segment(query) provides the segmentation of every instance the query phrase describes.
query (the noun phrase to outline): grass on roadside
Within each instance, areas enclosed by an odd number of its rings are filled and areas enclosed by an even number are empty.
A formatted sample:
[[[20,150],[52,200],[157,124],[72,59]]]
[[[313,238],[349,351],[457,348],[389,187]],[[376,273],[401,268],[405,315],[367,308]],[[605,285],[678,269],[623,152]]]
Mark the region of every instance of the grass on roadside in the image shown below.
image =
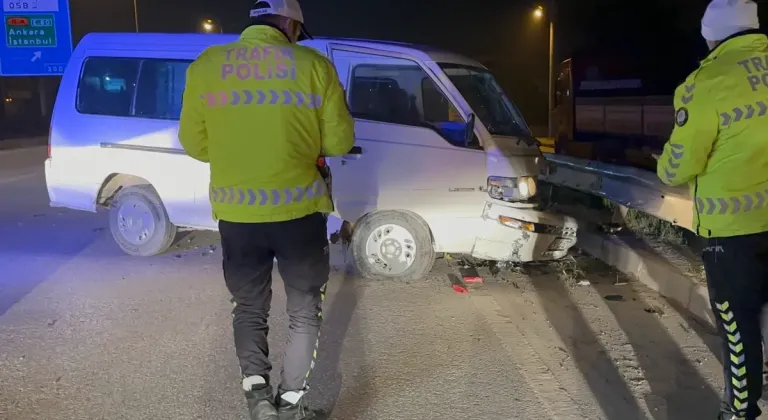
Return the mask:
[[[634,209],[628,209],[625,218],[626,227],[636,234],[658,240],[673,245],[688,245],[684,233],[684,229],[670,223]],[[618,205],[605,199],[605,205],[614,210],[618,208]]]

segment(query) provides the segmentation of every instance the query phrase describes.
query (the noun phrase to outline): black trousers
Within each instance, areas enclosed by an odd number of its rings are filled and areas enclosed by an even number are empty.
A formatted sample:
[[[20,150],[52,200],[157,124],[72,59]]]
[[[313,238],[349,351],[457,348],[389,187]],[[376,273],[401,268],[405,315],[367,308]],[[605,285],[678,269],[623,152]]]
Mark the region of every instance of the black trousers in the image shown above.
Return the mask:
[[[758,405],[762,392],[763,350],[762,346],[761,315],[763,305],[767,302],[768,288],[768,232],[759,234],[722,238],[709,238],[702,255],[706,271],[711,303],[722,339],[725,382],[723,404],[723,413],[750,420],[756,419],[761,413]]]
[[[329,253],[325,217],[318,212],[303,218],[284,222],[264,223],[236,223],[224,221],[219,222],[223,253],[223,268],[226,285],[233,297],[234,304],[233,319],[235,346],[243,377],[260,375],[269,380],[271,367],[267,337],[269,328],[268,319],[271,306],[273,260],[277,260],[279,273],[283,281],[287,298],[286,310],[289,318],[289,331],[281,375],[280,391],[298,391],[307,389],[309,374],[314,366],[322,317],[321,307],[329,274]]]

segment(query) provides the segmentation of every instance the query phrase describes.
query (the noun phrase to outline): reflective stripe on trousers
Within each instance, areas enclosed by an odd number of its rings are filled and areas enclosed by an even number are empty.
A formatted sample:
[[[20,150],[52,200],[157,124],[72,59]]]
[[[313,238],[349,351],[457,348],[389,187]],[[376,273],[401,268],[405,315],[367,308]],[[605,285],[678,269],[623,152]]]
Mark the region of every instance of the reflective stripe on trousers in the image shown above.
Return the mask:
[[[322,329],[318,328],[317,337],[315,341],[314,349],[312,355],[309,367],[307,371],[302,385],[301,390],[307,390],[309,386],[309,379],[313,370],[314,370],[316,364],[321,335],[321,330]],[[322,286],[320,293],[321,308],[317,315],[321,325],[322,325],[323,318],[322,305],[324,304],[326,295],[327,283]]]
[[[729,419],[734,417],[746,420],[755,420],[762,414],[758,403],[762,394],[763,368],[761,318],[762,307],[765,303],[768,284],[768,232],[757,234],[707,239],[702,255],[706,273],[712,310],[717,322],[724,357],[723,364],[724,388],[723,403],[723,416]]]
[[[721,325],[725,332],[727,346],[729,350],[723,363],[729,371],[730,375],[726,375],[726,379],[729,383],[727,387],[733,391],[729,402],[737,415],[742,415],[748,407],[749,403],[748,399],[749,395],[748,388],[747,368],[745,361],[744,343],[732,310],[728,301],[720,303],[715,302],[716,314],[719,316]]]

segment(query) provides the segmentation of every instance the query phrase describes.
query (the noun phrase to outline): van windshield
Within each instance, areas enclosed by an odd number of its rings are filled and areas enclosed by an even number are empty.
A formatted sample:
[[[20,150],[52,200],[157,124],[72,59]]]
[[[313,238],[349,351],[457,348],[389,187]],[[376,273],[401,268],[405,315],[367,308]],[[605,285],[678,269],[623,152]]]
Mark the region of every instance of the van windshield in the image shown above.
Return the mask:
[[[518,109],[507,97],[490,71],[482,68],[450,63],[437,63],[466,100],[476,114],[477,118],[481,120],[491,135],[503,136],[529,136],[530,132]]]

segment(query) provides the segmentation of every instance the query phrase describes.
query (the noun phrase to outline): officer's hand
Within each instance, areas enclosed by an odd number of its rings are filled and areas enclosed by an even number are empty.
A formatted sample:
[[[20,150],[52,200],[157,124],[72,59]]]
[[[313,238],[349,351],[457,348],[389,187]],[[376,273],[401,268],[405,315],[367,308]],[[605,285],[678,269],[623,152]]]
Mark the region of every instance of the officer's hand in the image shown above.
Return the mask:
[[[659,160],[660,156],[659,154],[652,153],[651,156],[657,161]]]

